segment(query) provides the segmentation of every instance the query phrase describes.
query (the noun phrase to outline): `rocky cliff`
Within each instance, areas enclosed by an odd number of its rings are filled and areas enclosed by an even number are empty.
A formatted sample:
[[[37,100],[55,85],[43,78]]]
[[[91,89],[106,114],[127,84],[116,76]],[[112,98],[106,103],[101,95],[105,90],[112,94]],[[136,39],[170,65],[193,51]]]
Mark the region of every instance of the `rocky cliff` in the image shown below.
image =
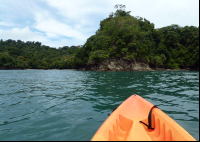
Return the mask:
[[[173,69],[157,68],[149,68],[151,67],[147,64],[145,63],[142,63],[134,61],[129,61],[121,59],[107,59],[105,60],[99,64],[88,66],[89,67],[79,69],[79,70],[83,70],[98,71],[195,71],[191,69],[190,68],[184,69]]]
[[[105,60],[99,64],[95,65],[92,65],[86,68],[81,69],[81,70],[85,70],[100,71],[152,71],[152,70],[149,66],[149,65],[144,63],[140,63],[135,61],[132,62],[121,59],[117,60],[118,59],[108,59],[106,60]]]

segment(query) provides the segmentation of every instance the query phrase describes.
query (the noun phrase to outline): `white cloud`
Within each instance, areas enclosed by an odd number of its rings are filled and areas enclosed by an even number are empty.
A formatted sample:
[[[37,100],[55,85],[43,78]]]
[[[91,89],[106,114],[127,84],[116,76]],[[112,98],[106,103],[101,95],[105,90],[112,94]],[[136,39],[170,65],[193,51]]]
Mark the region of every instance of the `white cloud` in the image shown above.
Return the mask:
[[[173,24],[177,24],[181,26],[191,25],[198,26],[199,24],[199,8],[198,6],[200,1],[196,0],[153,0],[139,0],[141,1],[135,0],[107,0],[109,1],[103,0],[76,0],[76,3],[72,0],[59,0],[59,2],[52,0],[44,0],[51,6],[58,10],[60,15],[67,18],[68,20],[74,24],[81,23],[81,25],[89,25],[92,27],[98,28],[99,22],[104,19],[108,16],[110,12],[115,12],[114,6],[117,4],[122,4],[127,6],[126,11],[132,11],[131,15],[135,16],[139,16],[145,18],[151,22],[155,24],[155,28],[159,28]]]
[[[43,0],[45,1],[50,5],[58,9],[60,15],[61,14],[63,16],[74,20],[75,19],[83,19],[89,16],[89,15],[98,14],[108,14],[107,12],[109,9],[110,2],[106,0],[75,0],[77,1],[71,0],[59,0],[59,2],[58,2],[54,0]]]
[[[38,10],[36,9],[40,6],[37,6],[37,0],[16,0],[18,1],[14,0],[4,0],[6,1],[0,0],[0,19],[2,18],[4,19],[15,20],[19,19],[24,20],[29,19],[27,18],[31,19],[32,16],[33,15],[31,14]]]
[[[36,25],[33,27],[36,29],[42,31],[46,33],[47,32],[48,34],[59,35],[69,37],[80,39],[86,39],[87,37],[83,34],[77,30],[70,26],[62,23],[53,19],[48,12],[42,12],[44,13],[39,12],[41,13],[37,13],[35,17],[36,21]]]
[[[16,40],[21,40],[26,42],[27,41],[38,41],[42,43],[42,45],[44,45],[52,47],[57,47],[55,48],[66,46],[78,45],[82,45],[82,43],[86,40],[73,39],[69,39],[71,40],[61,37],[57,37],[57,35],[55,34],[47,33],[48,36],[46,38],[43,33],[39,32],[33,31],[28,27],[25,27],[21,29],[19,28],[15,28],[8,30],[4,30],[0,29],[0,39],[4,39],[5,40],[9,39]],[[57,40],[52,40],[52,38],[55,38],[56,36]]]
[[[47,45],[51,47],[57,47],[55,48],[66,46],[70,46],[75,45],[73,46],[82,45],[84,41],[75,39],[70,40],[68,39],[62,38],[60,39],[55,41],[49,40],[42,42],[42,44]]]
[[[22,39],[26,41],[31,40],[29,39],[34,39],[36,37],[41,37],[41,34],[38,32],[34,32],[30,31],[29,27],[26,27],[21,29],[17,28],[13,28],[9,30],[4,30],[0,29],[0,39],[11,39],[15,40]]]
[[[117,3],[118,4],[122,4],[126,5],[126,9],[127,11],[131,11],[131,15],[135,16],[139,16],[145,18],[151,22],[152,23],[154,23],[156,28],[159,28],[173,24],[177,24],[181,26],[191,25],[196,26],[200,25],[199,24],[199,0],[150,0],[123,0],[124,1],[118,0],[114,0],[116,1],[112,1],[113,5]]]
[[[25,27],[21,29],[19,28],[13,28],[9,30],[4,30],[0,29],[0,39],[4,39],[5,40],[9,39],[16,40],[31,41],[40,41],[38,42],[44,41],[48,41],[48,39],[43,36],[42,33],[38,32],[35,32],[31,31],[29,27]]]
[[[49,33],[47,32],[46,34],[48,38],[58,38],[59,36],[57,34]]]
[[[1,15],[0,17],[0,26],[2,26],[9,27],[14,26],[14,22],[13,24],[12,22],[9,18],[8,20],[8,16],[7,18],[2,17]]]
[[[0,26],[9,26],[8,23],[4,22],[0,22]]]
[[[139,16],[145,18],[151,22],[155,24],[155,28],[159,28],[173,24],[177,24],[183,27],[187,25],[199,26],[199,0],[139,0],[77,0],[30,0],[27,1],[23,0],[5,0],[7,1],[0,0],[0,39],[12,39],[16,40],[20,39],[24,41],[38,41],[42,42],[42,44],[54,47],[58,47],[76,45],[83,45],[90,36],[95,34],[95,32],[99,27],[100,21],[108,17],[111,12],[115,12],[114,6],[117,4],[122,4],[126,5],[126,10],[131,12],[131,16]]]

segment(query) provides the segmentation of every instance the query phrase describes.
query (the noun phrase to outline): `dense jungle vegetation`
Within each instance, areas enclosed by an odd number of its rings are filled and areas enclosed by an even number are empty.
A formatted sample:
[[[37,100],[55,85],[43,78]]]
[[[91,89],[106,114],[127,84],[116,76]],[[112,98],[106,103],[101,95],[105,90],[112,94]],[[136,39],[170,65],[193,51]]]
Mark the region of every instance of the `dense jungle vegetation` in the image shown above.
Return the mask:
[[[10,39],[5,41],[1,40],[0,43],[0,67],[9,68],[21,68],[44,69],[55,69],[53,68],[62,69],[79,68],[96,65],[109,58],[115,58],[119,59],[122,58],[128,61],[136,61],[149,64],[153,68],[168,68],[175,69],[184,68],[199,69],[199,27],[191,26],[180,27],[179,25],[173,24],[169,26],[157,29],[154,28],[154,24],[144,18],[131,16],[129,11],[125,11],[125,5],[115,5],[117,9],[115,13],[111,13],[108,18],[105,19],[100,22],[100,27],[93,36],[89,37],[83,46],[74,46],[70,47],[66,46],[58,49],[49,47],[41,44],[40,42],[24,42],[20,40],[16,41]]]
[[[24,42],[20,40],[15,41],[10,39],[5,41],[1,40],[0,43],[0,68],[13,69],[17,68],[26,69],[59,69],[70,68],[74,68],[74,56],[73,58],[75,51],[79,48],[81,47],[77,46],[70,46],[72,47],[65,46],[61,48],[57,49],[55,48],[51,48],[48,46],[43,45],[42,46],[40,42],[33,42],[27,41],[29,42]]]

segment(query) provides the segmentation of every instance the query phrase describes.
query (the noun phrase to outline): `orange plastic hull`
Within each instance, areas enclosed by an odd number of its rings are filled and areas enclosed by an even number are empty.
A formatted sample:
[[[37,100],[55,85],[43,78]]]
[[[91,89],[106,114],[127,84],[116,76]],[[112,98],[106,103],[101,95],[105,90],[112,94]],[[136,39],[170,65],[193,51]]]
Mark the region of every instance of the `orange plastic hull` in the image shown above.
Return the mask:
[[[92,141],[166,141],[195,141],[195,139],[185,130],[171,118],[158,108],[156,108],[152,109],[151,119],[153,129],[148,129],[148,127],[141,123],[139,122],[141,121],[146,122],[144,123],[148,124],[148,116],[151,109],[154,105],[137,95],[133,95],[130,97],[125,101],[109,116],[98,130],[94,136],[93,135]]]

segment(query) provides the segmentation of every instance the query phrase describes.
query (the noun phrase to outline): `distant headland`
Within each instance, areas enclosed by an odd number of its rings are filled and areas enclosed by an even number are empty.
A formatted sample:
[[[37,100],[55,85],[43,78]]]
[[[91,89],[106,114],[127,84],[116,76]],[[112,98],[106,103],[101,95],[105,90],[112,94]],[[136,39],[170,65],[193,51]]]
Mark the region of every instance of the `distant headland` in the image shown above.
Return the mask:
[[[199,70],[199,27],[191,26],[180,27],[179,25],[173,24],[169,26],[157,29],[154,28],[154,24],[144,18],[131,16],[129,11],[125,11],[125,5],[115,5],[117,9],[115,13],[111,13],[108,17],[100,22],[100,27],[93,36],[89,37],[84,45],[74,46],[70,47],[66,46],[58,48],[58,49],[43,45],[39,42],[31,41],[24,42],[20,40],[15,41],[11,39],[4,41],[0,39],[0,69],[72,69],[83,70],[106,71],[134,71],[166,70]]]

